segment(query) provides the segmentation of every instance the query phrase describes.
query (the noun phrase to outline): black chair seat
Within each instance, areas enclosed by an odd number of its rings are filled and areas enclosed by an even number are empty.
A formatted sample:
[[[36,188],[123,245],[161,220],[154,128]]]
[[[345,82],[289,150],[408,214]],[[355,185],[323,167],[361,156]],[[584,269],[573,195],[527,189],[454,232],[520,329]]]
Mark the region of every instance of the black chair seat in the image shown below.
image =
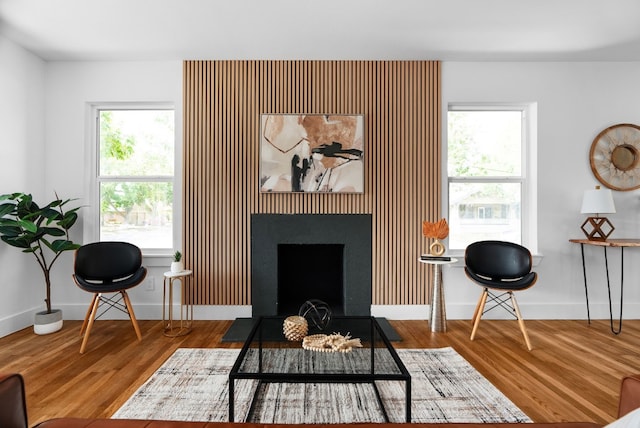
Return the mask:
[[[83,290],[94,293],[110,293],[117,292],[121,290],[129,289],[138,285],[146,276],[147,271],[145,267],[140,267],[135,273],[127,277],[111,281],[105,281],[87,280],[76,275],[76,284]]]
[[[467,267],[465,267],[465,273],[474,281],[481,285],[496,289],[508,290],[512,290],[514,291],[528,288],[534,284],[537,280],[537,272],[531,272],[520,278],[511,280],[498,280],[480,275],[472,271]]]

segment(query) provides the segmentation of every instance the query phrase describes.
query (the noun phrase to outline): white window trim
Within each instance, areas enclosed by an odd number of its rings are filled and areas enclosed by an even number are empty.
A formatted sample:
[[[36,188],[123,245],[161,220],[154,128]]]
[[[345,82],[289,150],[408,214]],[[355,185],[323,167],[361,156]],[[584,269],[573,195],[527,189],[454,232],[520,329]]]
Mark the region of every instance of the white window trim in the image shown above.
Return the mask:
[[[99,241],[99,200],[98,177],[99,160],[97,156],[98,150],[97,140],[99,135],[98,120],[98,113],[102,110],[173,110],[176,117],[174,144],[173,211],[173,249],[142,249],[146,264],[152,266],[166,266],[168,258],[172,257],[175,249],[181,249],[181,201],[182,197],[180,176],[181,166],[181,146],[179,137],[180,127],[178,123],[178,112],[173,102],[94,102],[87,103],[85,115],[86,116],[85,155],[85,186],[86,204],[83,217],[83,243],[89,243]],[[130,181],[145,181],[149,178],[131,177]],[[126,177],[119,177],[114,181],[119,181]]]
[[[528,248],[536,259],[535,264],[539,261],[538,245],[537,196],[537,103],[493,103],[479,102],[475,103],[463,102],[450,102],[447,107],[447,111],[462,111],[519,110],[523,113],[522,117],[523,123],[522,129],[523,145],[521,152],[522,160],[522,174],[520,179],[505,178],[503,182],[522,182],[522,205],[523,209],[521,213],[522,229],[522,245]],[[447,168],[448,162],[448,114],[444,114],[442,154],[442,216],[447,219],[449,215],[449,189],[450,179]],[[464,250],[457,249],[450,252],[454,256],[464,256]],[[465,178],[457,178],[453,181],[465,181]],[[496,177],[492,177],[490,181],[496,181]]]

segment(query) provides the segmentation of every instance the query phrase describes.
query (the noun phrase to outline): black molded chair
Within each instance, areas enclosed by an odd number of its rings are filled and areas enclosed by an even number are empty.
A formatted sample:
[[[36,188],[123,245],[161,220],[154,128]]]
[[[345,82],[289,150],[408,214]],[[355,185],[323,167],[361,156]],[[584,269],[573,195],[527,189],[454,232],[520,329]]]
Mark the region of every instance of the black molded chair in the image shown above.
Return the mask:
[[[145,279],[147,271],[142,265],[142,257],[141,250],[135,245],[125,242],[112,242],[106,241],[87,244],[76,250],[75,255],[73,279],[80,288],[94,294],[92,301],[81,328],[80,334],[84,335],[81,347],[80,353],[84,353],[94,321],[111,308],[117,309],[129,315],[139,341],[143,339],[129,298],[126,290],[138,285]],[[98,315],[99,307],[104,304],[108,306]]]
[[[497,307],[502,307],[512,314],[517,319],[528,349],[532,349],[522,316],[513,293],[533,286],[537,280],[537,273],[532,271],[532,256],[528,249],[515,243],[500,241],[479,241],[469,245],[465,252],[465,272],[470,279],[484,288],[475,310],[472,320],[473,326],[471,337],[473,341],[483,314]],[[488,298],[492,306],[485,310],[485,306]]]

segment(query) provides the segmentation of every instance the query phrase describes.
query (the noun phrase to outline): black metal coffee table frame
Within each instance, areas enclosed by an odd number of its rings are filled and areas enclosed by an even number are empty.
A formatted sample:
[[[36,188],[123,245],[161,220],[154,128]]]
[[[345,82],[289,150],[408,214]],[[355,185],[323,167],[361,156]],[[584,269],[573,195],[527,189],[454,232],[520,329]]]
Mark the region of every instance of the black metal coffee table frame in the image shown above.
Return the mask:
[[[370,373],[283,373],[263,372],[263,350],[264,338],[263,325],[268,321],[279,321],[281,327],[284,317],[260,317],[253,327],[229,374],[229,421],[234,422],[235,398],[234,394],[235,382],[242,379],[260,381],[253,396],[247,417],[248,422],[254,410],[256,400],[264,384],[271,383],[367,383],[371,384],[375,392],[377,400],[382,411],[385,421],[389,422],[388,415],[375,381],[398,381],[405,382],[405,417],[407,423],[411,422],[411,376],[378,323],[374,317],[358,316],[334,317],[333,319],[344,323],[369,321],[369,332],[371,340],[368,341],[370,350]],[[392,358],[398,373],[375,373],[375,355],[374,348],[381,343]],[[257,343],[258,355],[258,369],[254,372],[241,372],[241,367],[252,344]],[[285,340],[281,332],[280,339]],[[271,338],[267,342],[274,342]]]

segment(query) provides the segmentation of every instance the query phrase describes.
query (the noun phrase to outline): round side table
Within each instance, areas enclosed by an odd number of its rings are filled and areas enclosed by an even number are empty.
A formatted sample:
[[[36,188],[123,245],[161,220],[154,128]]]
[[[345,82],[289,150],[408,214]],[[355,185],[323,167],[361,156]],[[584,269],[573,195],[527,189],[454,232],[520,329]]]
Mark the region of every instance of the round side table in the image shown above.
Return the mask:
[[[442,275],[442,265],[446,265],[455,263],[459,260],[455,258],[451,258],[448,260],[431,260],[419,258],[419,262],[428,264],[432,266],[433,270],[431,289],[431,302],[429,320],[430,328],[432,332],[446,332],[446,311]]]
[[[191,270],[185,270],[178,272],[173,272],[169,271],[164,273],[163,288],[163,321],[164,335],[170,337],[175,337],[188,334],[191,330],[193,319],[193,303],[186,300],[186,286],[185,279],[193,273]],[[180,316],[179,320],[174,320],[173,307],[173,297],[174,281],[180,280],[181,291],[180,310]],[[168,290],[168,301],[167,298],[167,288]]]

